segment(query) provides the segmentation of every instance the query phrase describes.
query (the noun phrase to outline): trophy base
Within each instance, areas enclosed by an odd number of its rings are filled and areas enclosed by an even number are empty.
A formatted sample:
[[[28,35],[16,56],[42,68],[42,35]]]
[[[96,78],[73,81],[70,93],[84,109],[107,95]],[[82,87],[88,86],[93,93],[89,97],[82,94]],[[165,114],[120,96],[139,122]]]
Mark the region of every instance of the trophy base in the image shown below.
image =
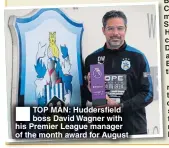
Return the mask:
[[[107,100],[105,98],[103,99],[92,100],[92,103],[93,107],[101,106],[105,106],[107,104]]]

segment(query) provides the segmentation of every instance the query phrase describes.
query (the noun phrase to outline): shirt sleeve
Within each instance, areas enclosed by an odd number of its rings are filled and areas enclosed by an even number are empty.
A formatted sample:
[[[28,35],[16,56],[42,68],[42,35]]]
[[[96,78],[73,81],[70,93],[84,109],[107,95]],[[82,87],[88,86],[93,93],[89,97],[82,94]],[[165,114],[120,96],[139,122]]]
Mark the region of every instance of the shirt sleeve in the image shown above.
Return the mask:
[[[127,110],[127,111],[131,110],[134,111],[136,110],[144,107],[151,103],[153,100],[153,90],[152,79],[150,74],[150,70],[148,62],[145,56],[142,56],[141,62],[140,71],[139,70],[140,76],[138,77],[139,81],[138,79],[140,85],[139,88],[139,92],[132,98],[123,102],[122,103],[123,110]]]

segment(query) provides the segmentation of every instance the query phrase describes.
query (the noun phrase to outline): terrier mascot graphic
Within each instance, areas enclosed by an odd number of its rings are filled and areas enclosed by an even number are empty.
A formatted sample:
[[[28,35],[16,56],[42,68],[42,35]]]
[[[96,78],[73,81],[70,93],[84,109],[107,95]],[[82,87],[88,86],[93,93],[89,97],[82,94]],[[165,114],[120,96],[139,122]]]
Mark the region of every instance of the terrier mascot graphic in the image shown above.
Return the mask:
[[[38,47],[38,51],[36,57],[36,64],[34,65],[37,76],[35,81],[36,89],[36,98],[40,106],[44,106],[48,103],[49,103],[52,98],[56,97],[61,101],[65,103],[65,105],[69,105],[71,100],[72,90],[72,78],[73,78],[70,72],[71,68],[71,63],[69,58],[68,47],[65,45],[60,45],[60,50],[56,44],[56,32],[49,32],[49,46],[47,46],[47,43],[41,44],[43,43],[39,42]]]

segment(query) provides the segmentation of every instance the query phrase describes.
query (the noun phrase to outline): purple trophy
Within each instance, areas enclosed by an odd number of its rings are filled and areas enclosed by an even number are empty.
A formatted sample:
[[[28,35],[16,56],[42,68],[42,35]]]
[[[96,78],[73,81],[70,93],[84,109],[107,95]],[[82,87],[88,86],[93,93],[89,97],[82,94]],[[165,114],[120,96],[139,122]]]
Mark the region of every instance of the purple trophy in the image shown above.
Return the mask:
[[[104,72],[104,65],[102,64],[97,64],[93,65],[90,65],[90,70],[91,84],[92,100],[93,106],[102,106],[106,104],[107,103],[106,98],[105,87]]]

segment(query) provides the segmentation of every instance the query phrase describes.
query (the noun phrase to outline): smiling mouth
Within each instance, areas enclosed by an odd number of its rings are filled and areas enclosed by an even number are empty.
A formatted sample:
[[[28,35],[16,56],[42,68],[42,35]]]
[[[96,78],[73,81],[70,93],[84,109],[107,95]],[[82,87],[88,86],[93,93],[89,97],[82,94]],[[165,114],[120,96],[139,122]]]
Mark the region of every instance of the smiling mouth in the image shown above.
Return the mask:
[[[111,39],[111,41],[116,42],[120,41],[118,40],[120,39]]]
[[[110,37],[111,40],[119,40],[121,38],[117,37]]]

